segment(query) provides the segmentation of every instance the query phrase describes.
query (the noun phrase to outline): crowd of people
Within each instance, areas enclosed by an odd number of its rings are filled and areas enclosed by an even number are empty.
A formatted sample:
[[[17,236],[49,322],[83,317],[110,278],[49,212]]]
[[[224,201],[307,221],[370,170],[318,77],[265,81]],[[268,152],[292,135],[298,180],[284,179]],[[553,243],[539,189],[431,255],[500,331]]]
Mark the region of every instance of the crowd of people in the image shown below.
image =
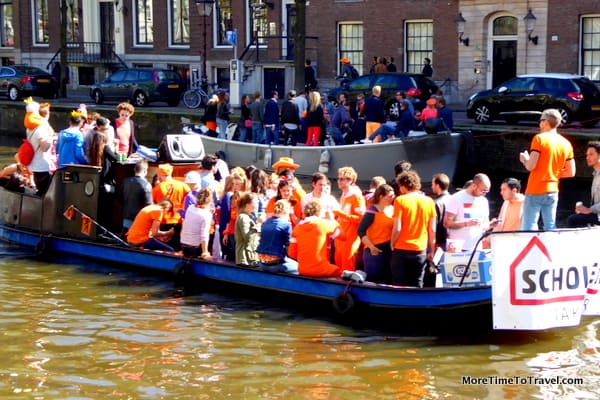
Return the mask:
[[[459,190],[450,195],[450,178],[441,172],[431,177],[431,195],[424,194],[419,174],[404,160],[397,162],[390,185],[382,176],[372,177],[368,190],[363,191],[358,185],[358,173],[350,166],[338,168],[336,181],[339,197],[332,195],[332,184],[327,176],[319,172],[313,174],[308,194],[293,173],[300,167],[292,158],[282,157],[272,165],[274,172],[270,174],[253,166],[226,168],[216,155],[205,155],[197,170],[188,170],[183,179],[175,176],[172,164],[159,164],[151,185],[147,180],[148,162],[141,158],[135,165],[134,176],[124,179],[122,186],[122,234],[132,246],[151,250],[180,251],[184,256],[223,259],[243,266],[322,277],[339,277],[345,271],[363,270],[370,281],[404,286],[425,287],[435,285],[435,278],[427,267],[438,247],[445,251],[470,251],[490,246],[484,234],[489,231],[537,230],[540,215],[545,230],[556,228],[556,208],[559,179],[575,176],[573,147],[557,130],[562,119],[557,109],[544,110],[540,122],[540,133],[534,136],[529,150],[520,154],[519,159],[530,173],[524,195],[519,179],[506,178],[499,187],[503,202],[497,218],[491,218],[487,195],[491,189],[491,181],[485,173],[478,173]],[[117,154],[132,154],[137,146],[131,117],[135,109],[127,103],[117,105],[118,116],[114,129],[106,118],[88,113],[83,104],[69,115],[69,126],[56,134],[48,124],[49,105],[28,102],[24,124],[36,153],[29,165],[8,166],[1,172],[3,176],[28,170],[38,193],[43,194],[53,170],[67,164],[86,164],[100,167],[104,196],[114,193],[114,177],[106,163],[117,161]],[[578,203],[567,224],[574,227],[599,224],[600,194],[600,142],[593,141],[588,144],[585,161],[594,170],[590,206]]]
[[[26,132],[26,141],[32,153],[28,154],[20,147],[15,157],[15,163],[5,168],[6,173],[12,171],[12,182],[18,182],[17,190],[42,196],[47,192],[54,172],[68,164],[90,165],[100,167],[100,187],[102,196],[109,196],[115,192],[115,180],[112,165],[118,161],[120,157],[124,159],[135,153],[138,147],[131,118],[135,110],[130,103],[121,103],[116,107],[117,117],[112,124],[109,119],[96,112],[88,112],[86,104],[80,104],[77,110],[71,111],[68,115],[65,128],[57,132],[50,124],[51,105],[47,103],[38,103],[29,98],[25,100],[26,110],[23,124]]]

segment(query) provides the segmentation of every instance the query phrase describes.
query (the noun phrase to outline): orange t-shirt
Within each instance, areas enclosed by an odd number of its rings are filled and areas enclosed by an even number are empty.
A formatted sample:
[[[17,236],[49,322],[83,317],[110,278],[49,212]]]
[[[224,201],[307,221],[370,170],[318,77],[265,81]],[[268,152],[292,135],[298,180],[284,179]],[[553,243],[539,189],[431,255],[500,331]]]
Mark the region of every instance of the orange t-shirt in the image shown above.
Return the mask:
[[[538,134],[534,136],[530,148],[530,152],[539,152],[539,157],[535,168],[530,172],[525,193],[533,195],[558,192],[558,184],[560,173],[568,161],[574,158],[573,149],[571,143],[561,135],[553,131]]]
[[[155,220],[162,221],[163,210],[159,205],[151,204],[141,209],[136,216],[130,228],[127,233],[128,242],[135,244],[140,244],[145,242],[149,239],[153,223]]]
[[[329,248],[330,237],[336,230],[338,226],[335,221],[328,220],[313,216],[306,218],[302,221],[293,229],[288,250],[288,255],[292,258],[298,260],[298,269],[300,275],[309,276],[339,276],[342,270],[335,265],[329,262],[330,253]]]
[[[393,244],[393,249],[416,251],[422,251],[426,249],[428,244],[428,228],[436,216],[435,203],[431,198],[419,192],[412,192],[398,196],[394,201],[394,210],[393,219],[399,218],[401,226],[400,232],[396,240]]]
[[[391,236],[393,225],[393,206],[390,205],[382,211],[376,211],[370,208],[364,213],[373,213],[374,217],[373,221],[366,231],[366,235],[374,245],[377,245],[391,241]]]
[[[296,216],[298,220],[302,220],[303,214],[302,209],[300,201],[293,199],[294,205],[292,206],[294,215]],[[265,212],[270,215],[274,212],[274,210],[275,204],[277,200],[276,197],[272,197],[268,202],[265,208]]]
[[[153,202],[157,203],[166,198],[172,202],[174,211],[177,211],[183,208],[185,196],[191,191],[188,185],[175,179],[170,179],[161,182],[153,188],[152,193]]]

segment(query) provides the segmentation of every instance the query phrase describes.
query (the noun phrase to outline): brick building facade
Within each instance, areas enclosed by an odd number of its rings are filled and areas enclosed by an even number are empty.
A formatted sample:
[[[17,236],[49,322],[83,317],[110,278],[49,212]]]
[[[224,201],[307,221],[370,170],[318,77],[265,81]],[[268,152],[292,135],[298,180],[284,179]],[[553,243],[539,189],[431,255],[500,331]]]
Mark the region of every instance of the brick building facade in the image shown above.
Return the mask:
[[[143,66],[175,69],[188,79],[189,85],[197,85],[204,63],[209,80],[227,88],[231,79],[230,60],[236,57],[241,60],[240,93],[265,92],[276,89],[283,93],[297,86],[294,81],[294,28],[297,18],[297,7],[306,7],[305,56],[313,61],[321,88],[325,90],[337,84],[340,57],[349,57],[361,72],[367,72],[374,56],[393,57],[399,71],[420,72],[423,57],[432,58],[434,77],[450,101],[464,102],[471,93],[487,88],[517,74],[540,72],[560,72],[579,73],[600,81],[600,9],[597,1],[578,1],[534,0],[506,2],[479,0],[463,0],[455,2],[432,0],[417,2],[406,0],[216,0],[208,17],[201,16],[196,8],[196,0],[5,0],[0,5],[0,17],[4,28],[0,37],[0,57],[3,64],[24,63],[46,68],[59,57],[60,51],[68,50],[67,59],[72,71],[71,86],[85,86],[102,79],[114,69],[124,66]],[[224,40],[226,31],[237,31],[237,49]],[[459,13],[464,20],[464,31],[460,42],[456,23]],[[531,32],[527,32],[526,15],[533,16],[535,24]],[[66,38],[62,37],[59,21],[66,21]],[[207,51],[203,61],[205,39]]]

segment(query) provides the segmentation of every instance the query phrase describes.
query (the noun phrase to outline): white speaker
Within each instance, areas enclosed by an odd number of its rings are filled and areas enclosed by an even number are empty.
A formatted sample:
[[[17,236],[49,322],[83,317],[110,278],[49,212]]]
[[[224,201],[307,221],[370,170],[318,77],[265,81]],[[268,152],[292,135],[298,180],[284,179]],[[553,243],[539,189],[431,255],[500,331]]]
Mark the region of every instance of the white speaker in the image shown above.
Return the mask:
[[[201,137],[200,135],[170,134],[172,135],[165,135],[159,147],[159,161],[164,162],[171,162],[175,163],[180,162],[200,162],[205,155],[205,152]]]

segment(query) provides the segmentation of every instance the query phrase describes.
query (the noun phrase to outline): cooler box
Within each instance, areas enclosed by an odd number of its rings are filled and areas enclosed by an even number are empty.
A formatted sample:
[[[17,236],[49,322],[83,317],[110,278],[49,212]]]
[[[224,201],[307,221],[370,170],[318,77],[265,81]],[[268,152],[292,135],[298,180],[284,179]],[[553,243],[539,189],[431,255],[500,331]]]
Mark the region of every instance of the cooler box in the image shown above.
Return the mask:
[[[458,286],[466,269],[467,264],[472,252],[461,252],[453,253],[445,252],[440,263],[440,270],[444,287],[453,287]],[[469,270],[463,282],[462,286],[476,286],[489,285],[492,279],[491,270],[491,250],[478,250],[473,257]]]

